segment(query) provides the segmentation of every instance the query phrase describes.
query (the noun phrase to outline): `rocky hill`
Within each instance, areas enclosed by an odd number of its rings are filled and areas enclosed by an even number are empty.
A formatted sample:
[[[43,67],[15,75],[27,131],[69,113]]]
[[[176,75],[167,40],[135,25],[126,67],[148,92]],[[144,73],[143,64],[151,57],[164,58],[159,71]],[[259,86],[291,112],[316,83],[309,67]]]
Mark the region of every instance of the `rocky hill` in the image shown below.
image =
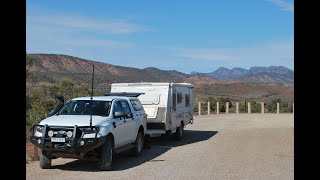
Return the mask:
[[[33,66],[31,70],[37,77],[36,81],[38,82],[42,81],[49,82],[55,82],[59,81],[62,77],[67,77],[77,82],[81,83],[90,84],[92,75],[93,65],[95,69],[95,84],[107,84],[119,82],[195,82],[195,81],[211,83],[216,83],[217,80],[206,75],[190,75],[174,70],[167,71],[158,69],[153,67],[142,69],[120,66],[116,66],[111,64],[88,60],[66,55],[50,54],[29,54],[34,60]]]
[[[215,79],[223,80],[224,79],[232,79],[237,80],[243,82],[266,83],[277,84],[291,84],[291,86],[294,82],[294,71],[282,66],[257,67],[253,66],[249,70],[241,68],[235,68],[229,69],[222,67],[219,68],[215,71],[208,73],[201,73],[201,74],[205,74]],[[199,73],[196,72],[192,72],[192,75],[199,74]]]
[[[152,67],[142,69],[120,66],[116,66],[111,64],[88,60],[66,55],[52,54],[29,54],[33,59],[33,65],[30,71],[34,74],[34,80],[27,79],[27,83],[28,87],[36,87],[36,83],[43,82],[54,83],[64,78],[68,78],[76,82],[86,84],[90,90],[93,64],[95,68],[95,78],[94,83],[96,92],[104,93],[110,91],[110,83],[129,82],[188,82],[193,84],[195,88],[195,92],[196,96],[201,97],[205,99],[209,96],[227,96],[235,99],[242,100],[247,98],[251,98],[259,100],[268,101],[274,98],[282,98],[287,101],[293,101],[293,72],[289,71],[284,68],[260,68],[254,67],[250,70],[256,74],[240,75],[248,71],[240,68],[232,68],[232,76],[228,76],[229,70],[221,67],[218,72],[224,73],[224,78],[213,78],[206,73],[201,73],[187,74],[174,70],[165,71]],[[286,84],[278,84],[283,81]]]

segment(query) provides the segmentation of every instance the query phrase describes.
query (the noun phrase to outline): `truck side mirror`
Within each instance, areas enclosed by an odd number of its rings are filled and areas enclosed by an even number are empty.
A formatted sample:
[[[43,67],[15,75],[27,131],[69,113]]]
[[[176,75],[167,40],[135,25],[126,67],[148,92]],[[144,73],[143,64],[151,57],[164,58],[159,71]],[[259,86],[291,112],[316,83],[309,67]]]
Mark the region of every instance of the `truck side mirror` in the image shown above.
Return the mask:
[[[126,114],[126,118],[133,118],[133,113],[129,112],[131,113]]]
[[[114,118],[119,118],[127,116],[126,115],[124,111],[117,111],[115,112],[114,113]]]

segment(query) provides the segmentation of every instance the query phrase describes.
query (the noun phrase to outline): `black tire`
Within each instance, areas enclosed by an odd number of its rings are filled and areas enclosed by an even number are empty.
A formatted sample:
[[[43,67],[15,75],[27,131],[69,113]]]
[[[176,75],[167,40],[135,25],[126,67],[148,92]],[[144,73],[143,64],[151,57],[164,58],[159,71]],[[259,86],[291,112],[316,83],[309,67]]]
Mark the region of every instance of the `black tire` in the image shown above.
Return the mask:
[[[178,126],[175,133],[174,132],[175,139],[179,141],[182,140],[184,132],[184,126],[182,121],[179,128]]]
[[[51,168],[52,156],[52,154],[45,151],[42,151],[41,149],[40,158],[40,168],[43,169],[47,169]]]
[[[104,171],[110,170],[111,169],[112,159],[112,155],[113,151],[112,144],[110,139],[106,139],[105,143],[102,145],[101,150],[101,156],[99,162],[99,170]]]
[[[134,143],[134,147],[132,149],[133,155],[136,156],[140,156],[142,153],[144,146],[144,139],[142,133],[143,132],[138,132],[136,139]]]
[[[151,138],[149,134],[146,134],[144,138],[144,148],[147,149],[151,149]]]

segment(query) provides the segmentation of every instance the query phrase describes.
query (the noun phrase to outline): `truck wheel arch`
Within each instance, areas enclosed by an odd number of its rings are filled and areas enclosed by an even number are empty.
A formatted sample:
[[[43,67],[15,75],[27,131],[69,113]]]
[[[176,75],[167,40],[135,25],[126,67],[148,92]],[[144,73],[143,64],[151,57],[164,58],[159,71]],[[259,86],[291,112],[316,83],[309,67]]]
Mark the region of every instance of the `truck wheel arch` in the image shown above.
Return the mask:
[[[146,135],[144,133],[144,129],[143,125],[140,125],[140,126],[137,133],[140,132],[142,132],[142,135]]]

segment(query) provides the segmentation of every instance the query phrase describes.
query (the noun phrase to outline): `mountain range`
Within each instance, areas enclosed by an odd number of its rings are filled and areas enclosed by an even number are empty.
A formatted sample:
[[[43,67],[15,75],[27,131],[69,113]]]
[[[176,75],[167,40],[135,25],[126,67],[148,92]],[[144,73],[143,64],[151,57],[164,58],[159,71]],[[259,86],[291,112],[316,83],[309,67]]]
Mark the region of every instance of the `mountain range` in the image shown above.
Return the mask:
[[[112,65],[112,64],[83,59],[67,55],[55,54],[26,54],[33,59],[33,65],[27,69],[33,74],[26,81],[27,88],[38,89],[40,82],[51,83],[59,82],[63,78],[71,79],[73,82],[85,85],[90,89],[92,81],[92,72],[94,64],[94,88],[95,94],[103,94],[110,91],[111,83],[132,82],[185,82],[193,84],[195,93],[195,101],[206,101],[206,98],[216,96],[226,96],[238,101],[244,101],[249,98],[261,102],[269,102],[276,98],[280,98],[288,102],[292,102],[294,96],[293,79],[290,74],[292,72],[282,67],[254,67],[247,70],[239,68],[235,68],[231,70],[225,68],[221,68],[213,72],[216,76],[220,71],[220,76],[215,78],[206,73],[198,73],[188,74],[173,70],[161,70],[154,67],[150,67],[142,69],[136,68]]]
[[[76,81],[81,82],[90,83],[92,77],[87,75],[92,73],[92,65],[95,65],[95,81],[99,84],[108,84],[116,82],[189,82],[195,84],[195,85],[223,83],[225,84],[239,82],[250,83],[281,84],[292,85],[294,81],[294,71],[282,66],[258,67],[253,67],[248,70],[241,68],[228,69],[223,67],[218,68],[217,70],[209,73],[205,73],[193,72],[189,74],[184,73],[174,70],[161,70],[154,67],[150,67],[142,69],[120,66],[89,60],[87,60],[72,56],[57,54],[29,54],[34,60],[32,70],[37,76],[38,81],[56,82],[63,77],[68,77]]]
[[[281,66],[258,67],[257,67],[256,66],[252,67],[248,70],[243,68],[235,67],[237,68],[228,69],[224,67],[221,67],[216,70],[212,72],[207,73],[191,72],[190,75],[203,74],[207,75],[213,78],[221,80],[226,79],[231,79],[238,80],[244,82],[270,83],[289,84],[293,84],[294,82],[294,71],[285,67]]]

